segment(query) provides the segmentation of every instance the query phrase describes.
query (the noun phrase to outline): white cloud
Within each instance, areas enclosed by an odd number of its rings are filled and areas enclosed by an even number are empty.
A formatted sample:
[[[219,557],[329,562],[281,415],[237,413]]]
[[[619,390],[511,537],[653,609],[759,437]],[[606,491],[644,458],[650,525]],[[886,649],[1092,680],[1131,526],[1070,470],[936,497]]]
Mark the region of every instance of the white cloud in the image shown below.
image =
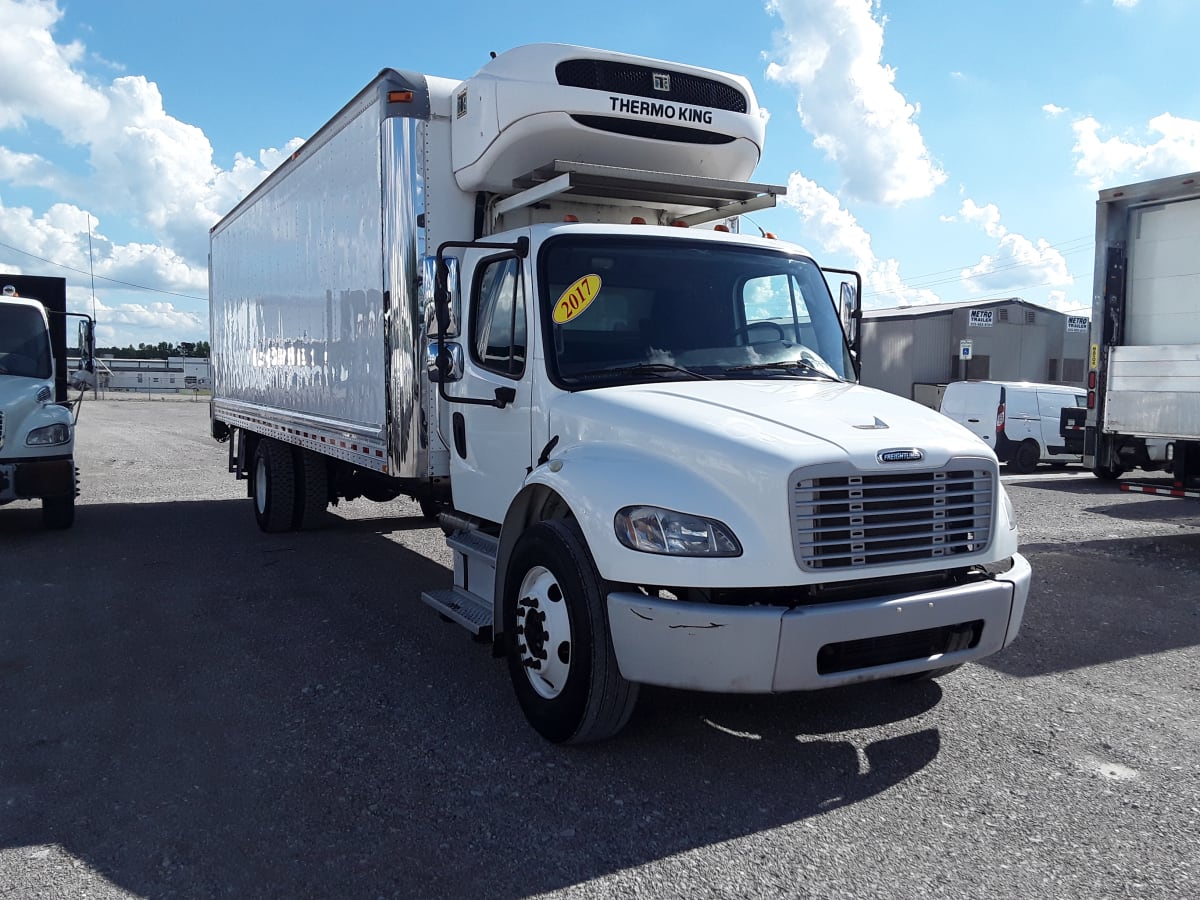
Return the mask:
[[[1148,120],[1148,137],[1158,135],[1157,139],[1140,142],[1136,139],[1117,137],[1101,138],[1103,127],[1094,117],[1083,118],[1073,124],[1076,140],[1073,150],[1076,158],[1075,173],[1087,178],[1089,187],[1098,190],[1115,184],[1166,176],[1200,169],[1200,121],[1176,117],[1167,112]]]
[[[208,228],[301,143],[298,137],[280,149],[261,150],[257,159],[239,154],[228,171],[214,164],[212,146],[203,131],[166,113],[158,86],[141,76],[121,75],[106,83],[89,76],[82,67],[89,57],[82,43],[57,44],[53,31],[64,14],[56,0],[0,0],[0,128],[18,136],[33,123],[51,127],[65,146],[75,147],[82,164],[73,169],[42,156],[0,145],[0,184],[37,188],[71,199],[81,207],[61,204],[36,217],[30,209],[4,206],[0,193],[0,241],[62,265],[87,269],[87,215],[126,218],[144,230],[150,241],[117,245],[93,233],[95,274],[157,288],[197,295],[205,295]],[[129,319],[128,324],[171,321],[140,314],[155,307],[150,303]]]
[[[782,59],[769,65],[767,75],[773,80],[796,87],[800,97],[797,109],[804,126],[814,137],[814,146],[839,165],[844,179],[843,192],[859,199],[891,205],[929,196],[947,177],[931,158],[916,121],[919,110],[895,87],[895,70],[883,63],[883,23],[872,15],[872,0],[768,0],[766,10],[782,19],[776,55]]]
[[[1067,109],[1048,102],[1042,106],[1042,110],[1050,117],[1057,117],[1062,115],[1068,111]]]
[[[1040,285],[1066,286],[1074,283],[1065,259],[1060,251],[1043,238],[1034,241],[1022,235],[1011,232],[1001,223],[1000,211],[993,203],[981,207],[968,197],[960,207],[959,214],[963,221],[976,224],[990,237],[998,241],[995,254],[984,254],[978,263],[961,271],[961,277],[971,292],[984,293],[999,293]]]
[[[92,220],[93,263],[88,260],[88,213],[74,205],[59,203],[37,217],[28,207],[6,207],[0,203],[0,239],[30,254],[29,265],[4,264],[5,269],[19,273],[29,273],[39,260],[52,260],[71,271],[54,270],[54,274],[76,275],[70,282],[90,284],[91,275],[95,275],[97,292],[106,297],[113,294],[128,296],[133,290],[125,285],[154,285],[161,290],[202,297],[207,293],[207,269],[190,264],[165,246],[142,244],[117,245],[106,239],[96,219]],[[152,343],[205,337],[209,325],[202,315],[178,308],[173,300],[140,302],[107,303],[88,289],[70,285],[67,292],[70,310],[98,315],[97,341],[100,345]]]
[[[879,260],[871,249],[871,238],[850,212],[842,207],[837,197],[797,172],[789,177],[788,191],[782,201],[796,210],[804,222],[806,233],[812,236],[829,256],[849,257],[864,277],[864,306],[877,307],[938,303],[939,297],[931,291],[911,288],[905,285],[899,273],[899,263],[894,259]]]
[[[1113,6],[1116,8],[1127,9],[1131,9],[1137,6],[1140,0],[1113,0]]]

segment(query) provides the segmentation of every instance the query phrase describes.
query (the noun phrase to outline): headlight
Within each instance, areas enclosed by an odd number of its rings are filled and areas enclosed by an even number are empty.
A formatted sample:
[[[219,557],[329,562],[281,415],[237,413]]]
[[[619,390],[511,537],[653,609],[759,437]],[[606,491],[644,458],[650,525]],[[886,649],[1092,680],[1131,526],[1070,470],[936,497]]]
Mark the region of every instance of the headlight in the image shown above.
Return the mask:
[[[1008,494],[1003,485],[1000,485],[1000,491],[1003,510],[1006,516],[1009,529],[1014,531],[1017,527],[1015,509]]]
[[[741,555],[742,549],[730,529],[718,521],[649,506],[637,506],[623,508],[615,516],[614,525],[617,538],[624,546],[637,551],[659,554],[686,556],[733,557]]]
[[[65,444],[71,441],[71,431],[69,426],[60,423],[35,429],[28,434],[26,444],[30,446],[44,446]]]

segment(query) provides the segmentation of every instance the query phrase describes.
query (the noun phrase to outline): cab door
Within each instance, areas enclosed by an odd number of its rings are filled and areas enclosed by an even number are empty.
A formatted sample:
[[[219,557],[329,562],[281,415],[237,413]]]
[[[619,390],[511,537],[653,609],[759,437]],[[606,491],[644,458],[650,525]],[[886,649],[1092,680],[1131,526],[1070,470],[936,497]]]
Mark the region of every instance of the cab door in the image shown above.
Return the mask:
[[[523,485],[531,464],[531,359],[529,336],[533,331],[527,261],[514,253],[471,250],[465,254],[463,270],[470,286],[464,318],[465,355],[462,380],[447,386],[449,429],[451,485],[455,509],[492,521],[502,521],[510,502]],[[455,397],[471,401],[454,403]]]

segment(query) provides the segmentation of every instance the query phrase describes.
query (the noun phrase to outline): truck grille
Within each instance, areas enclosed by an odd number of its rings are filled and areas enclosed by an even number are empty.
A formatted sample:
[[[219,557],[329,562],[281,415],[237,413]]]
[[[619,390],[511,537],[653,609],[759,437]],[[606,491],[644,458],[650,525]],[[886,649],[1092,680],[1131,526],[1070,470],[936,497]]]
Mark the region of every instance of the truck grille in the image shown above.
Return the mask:
[[[980,460],[959,460],[938,471],[874,474],[824,475],[803,469],[793,475],[791,494],[794,548],[798,565],[809,570],[849,569],[944,558],[984,552],[990,541],[996,491],[994,473]]]
[[[590,59],[575,59],[561,62],[556,66],[556,77],[560,85],[631,95],[743,113],[747,112],[748,104],[744,94],[731,85],[694,75],[613,61]],[[655,73],[670,75],[670,91],[655,90]]]

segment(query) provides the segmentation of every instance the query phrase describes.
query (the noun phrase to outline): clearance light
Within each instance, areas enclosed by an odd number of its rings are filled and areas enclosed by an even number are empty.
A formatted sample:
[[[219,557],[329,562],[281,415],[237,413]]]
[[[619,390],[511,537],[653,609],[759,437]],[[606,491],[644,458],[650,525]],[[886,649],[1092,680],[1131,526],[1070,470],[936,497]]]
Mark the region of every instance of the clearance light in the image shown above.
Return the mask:
[[[579,221],[578,216],[571,214],[567,214],[563,217],[562,221],[568,223],[578,223]]]
[[[717,232],[722,232],[727,233],[731,230],[725,225],[716,225],[713,230]]]
[[[635,216],[630,219],[630,224],[635,225],[643,225],[647,224],[645,218],[640,216]]]
[[[1087,386],[1089,390],[1094,390],[1096,386],[1097,379],[1097,375],[1095,370],[1091,370],[1088,375]]]
[[[1089,391],[1087,395],[1087,408],[1091,410],[1095,409],[1095,403],[1096,395],[1094,391]]]
[[[388,102],[395,103],[410,103],[414,100],[414,95],[412,91],[390,91],[387,96]]]
[[[773,240],[777,239],[777,235],[772,232],[764,232],[763,237],[767,239]]]
[[[690,227],[688,223],[682,219],[678,219],[671,222],[672,226],[677,227],[681,227],[685,228]]]

